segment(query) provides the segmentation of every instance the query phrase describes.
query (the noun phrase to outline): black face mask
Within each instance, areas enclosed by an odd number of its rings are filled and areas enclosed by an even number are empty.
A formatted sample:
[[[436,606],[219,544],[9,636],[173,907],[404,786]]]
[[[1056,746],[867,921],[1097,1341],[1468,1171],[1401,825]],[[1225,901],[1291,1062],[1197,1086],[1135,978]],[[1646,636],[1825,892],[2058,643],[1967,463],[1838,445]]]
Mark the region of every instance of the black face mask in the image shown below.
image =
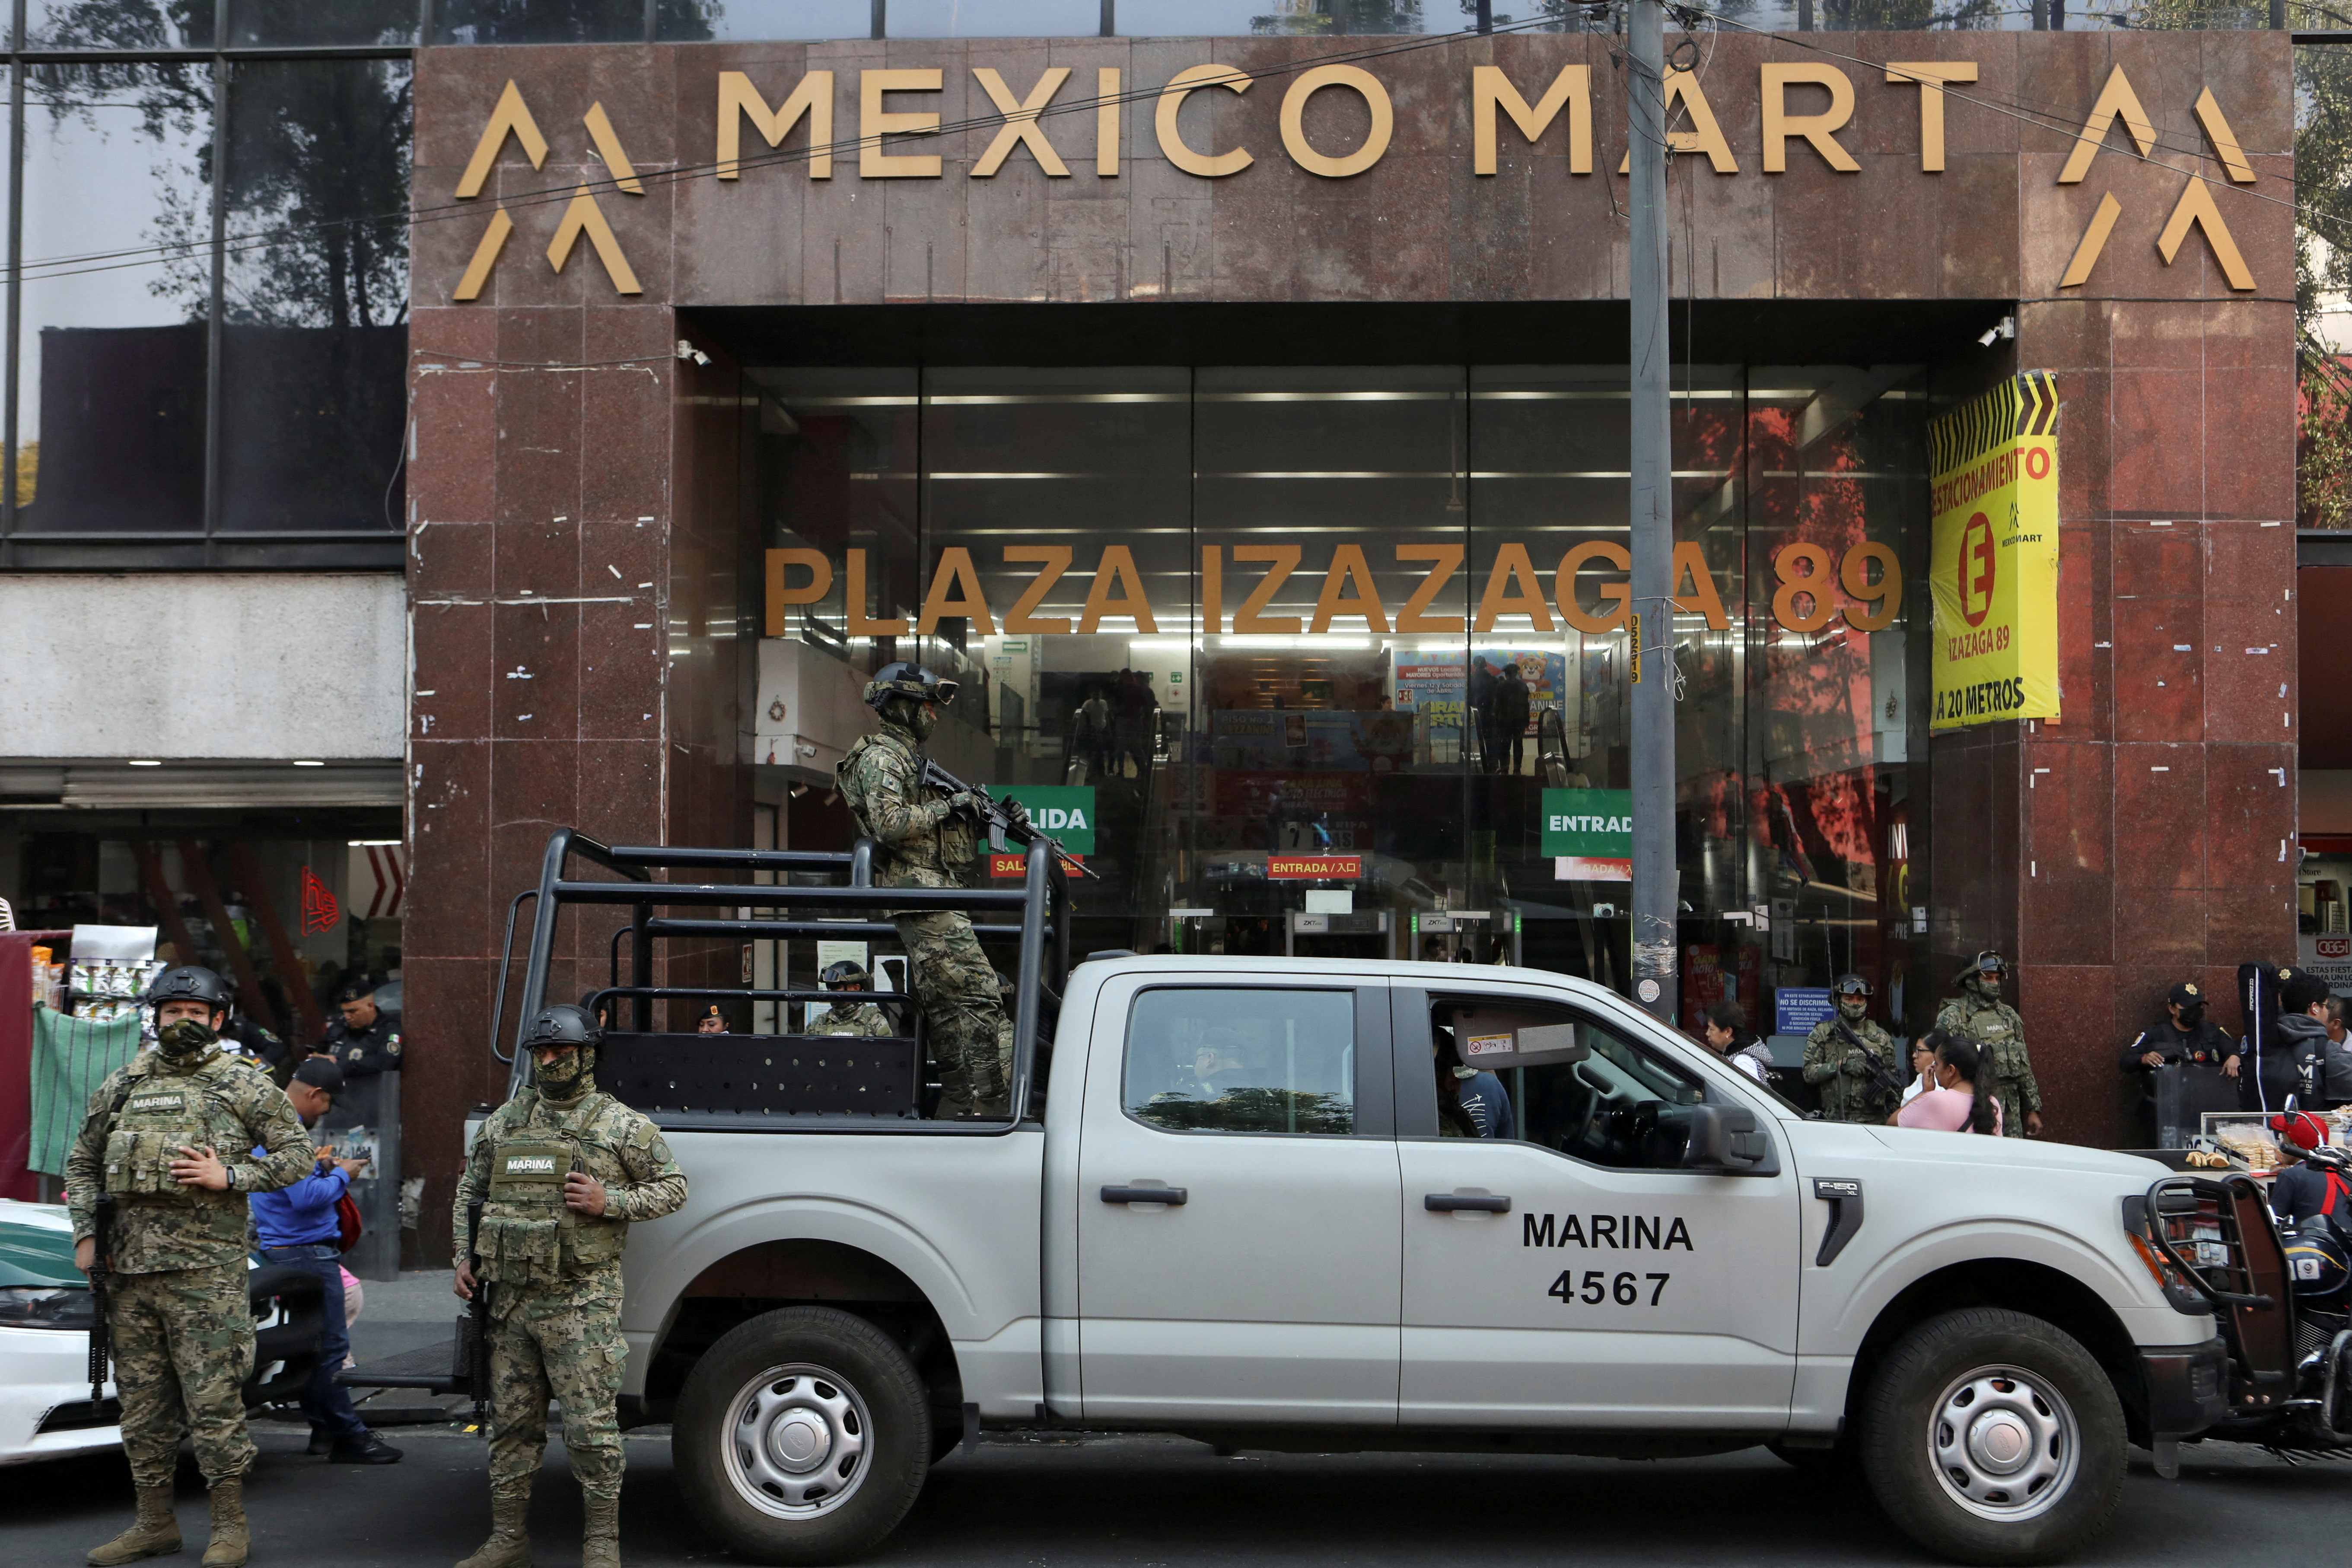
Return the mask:
[[[2182,1007],[2179,1012],[2179,1023],[2181,1029],[2192,1031],[2201,1026],[2205,1016],[2205,1005],[2201,1003]]]

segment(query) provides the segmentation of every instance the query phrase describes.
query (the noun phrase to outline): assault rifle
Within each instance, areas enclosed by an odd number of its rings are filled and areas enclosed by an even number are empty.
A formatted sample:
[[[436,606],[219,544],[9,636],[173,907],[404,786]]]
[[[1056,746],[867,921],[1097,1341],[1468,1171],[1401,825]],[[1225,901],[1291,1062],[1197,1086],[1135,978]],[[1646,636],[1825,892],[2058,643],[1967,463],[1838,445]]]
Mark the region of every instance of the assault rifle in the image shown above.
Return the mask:
[[[1865,1043],[1842,1016],[1835,1019],[1835,1030],[1852,1048],[1861,1050],[1873,1066],[1868,1089],[1874,1099],[1892,1108],[1899,1105],[1909,1081],[1892,1062],[1882,1058]]]
[[[94,1208],[93,1258],[88,1274],[93,1314],[89,1331],[88,1367],[92,1409],[100,1403],[110,1352],[109,1301],[111,1279],[110,1255],[115,1203],[112,1194],[100,1193]]]
[[[986,787],[966,784],[926,756],[920,786],[927,789],[936,788],[950,795],[968,795],[982,804],[974,812],[980,821],[989,828],[992,844],[1008,842],[1025,847],[1038,840],[1046,843],[1063,863],[1078,870],[1083,875],[1098,879],[1099,875],[1075,859],[1060,840],[1037,829],[1024,813],[1013,810],[1014,803],[1000,802],[991,796]]]
[[[478,1233],[484,1202],[478,1200],[467,1205],[467,1265],[474,1276],[474,1285],[461,1331],[464,1373],[472,1401],[475,1426],[485,1427],[490,1377],[490,1323],[488,1307],[489,1284],[479,1276]]]

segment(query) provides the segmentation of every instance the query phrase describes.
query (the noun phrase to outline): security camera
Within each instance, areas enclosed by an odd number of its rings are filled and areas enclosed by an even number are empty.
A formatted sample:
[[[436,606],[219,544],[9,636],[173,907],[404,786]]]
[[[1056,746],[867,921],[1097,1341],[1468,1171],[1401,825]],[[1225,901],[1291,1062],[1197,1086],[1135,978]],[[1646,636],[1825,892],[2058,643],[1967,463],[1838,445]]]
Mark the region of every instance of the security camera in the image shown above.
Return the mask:
[[[695,347],[688,340],[677,340],[674,357],[681,361],[690,360],[698,366],[707,367],[712,363],[709,354]]]
[[[2005,339],[2015,339],[2015,320],[2013,316],[2005,316],[1986,331],[1977,339],[1981,346],[1990,348],[1996,341]]]

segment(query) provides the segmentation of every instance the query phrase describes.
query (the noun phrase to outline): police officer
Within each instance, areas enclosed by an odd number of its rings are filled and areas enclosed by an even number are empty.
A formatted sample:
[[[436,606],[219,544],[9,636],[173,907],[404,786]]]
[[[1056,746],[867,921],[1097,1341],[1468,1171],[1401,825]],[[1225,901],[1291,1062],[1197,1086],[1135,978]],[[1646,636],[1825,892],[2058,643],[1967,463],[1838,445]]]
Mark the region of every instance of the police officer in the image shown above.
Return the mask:
[[[489,1289],[491,1535],[459,1568],[528,1568],[533,1558],[527,1521],[530,1489],[543,1457],[550,1397],[562,1404],[564,1441],[583,1489],[585,1518],[583,1568],[618,1568],[618,1505],[625,1459],[615,1406],[627,1355],[619,1325],[623,1291],[621,1262],[630,1222],[658,1218],[677,1211],[688,1198],[687,1182],[653,1122],[594,1087],[593,1067],[604,1032],[583,1007],[559,1003],[540,1009],[526,1036],[537,1081],[491,1114],[480,1128],[456,1198],[457,1295],[470,1301],[476,1289]],[[469,1247],[469,1206],[483,1205]]]
[[[320,1044],[313,1049],[318,1053],[331,1056],[347,1079],[374,1075],[400,1068],[402,1046],[397,1016],[379,1011],[373,998],[373,987],[362,981],[345,985],[335,994],[340,1019],[329,1025]]]
[[[2152,1136],[2160,1141],[2163,1130],[2156,1123],[2156,1072],[2166,1068],[2184,1068],[2200,1092],[2184,1093],[2181,1111],[2235,1109],[2235,1080],[2240,1077],[2241,1060],[2235,1045],[2221,1028],[2205,1017],[2206,997],[2197,983],[2184,981],[2171,987],[2165,1002],[2166,1017],[2140,1032],[2120,1053],[2121,1070],[2139,1076],[2145,1086],[2145,1109]]]
[[[1818,1086],[1823,1120],[1882,1124],[1898,1101],[1900,1052],[1891,1035],[1866,1016],[1873,988],[1862,975],[1850,973],[1840,977],[1832,988],[1837,1012],[1810,1031],[1803,1054],[1803,1081]]]
[[[894,1024],[879,1006],[868,1000],[857,999],[831,1003],[826,1012],[804,1031],[810,1035],[868,1037],[895,1035]],[[871,975],[861,964],[844,959],[825,968],[820,978],[825,991],[859,999],[871,991]]]
[[[1990,1051],[1994,1076],[1992,1091],[2002,1106],[2002,1133],[2011,1137],[2042,1135],[2042,1097],[2029,1056],[2021,1016],[2000,998],[2006,967],[1997,952],[1983,951],[1963,968],[1957,978],[1963,994],[1948,1002],[1938,1014],[1936,1026]]]
[[[865,700],[881,718],[880,730],[857,741],[836,767],[844,795],[862,832],[876,840],[875,883],[884,887],[951,888],[960,886],[976,848],[975,822],[984,806],[976,795],[922,789],[923,745],[958,686],[909,661],[887,666],[865,689]],[[894,920],[911,963],[911,984],[941,1065],[941,1113],[1001,1117],[1009,1110],[1009,1097],[996,1051],[1003,1014],[991,968],[962,912],[898,911]]]
[[[218,974],[199,967],[178,967],[163,973],[149,991],[159,1033],[156,1047],[110,1075],[91,1097],[66,1172],[78,1266],[87,1272],[95,1265],[100,1194],[108,1202],[108,1323],[116,1365],[121,1437],[137,1494],[137,1519],[124,1533],[87,1553],[91,1564],[121,1564],[182,1547],[172,1501],[180,1436],[189,1433],[211,1495],[211,1539],[202,1560],[206,1568],[236,1568],[248,1558],[241,1482],[256,1454],[245,1423],[241,1389],[256,1356],[247,1281],[247,1194],[280,1189],[310,1173],[314,1154],[291,1103],[259,1068],[220,1046],[230,994]]]

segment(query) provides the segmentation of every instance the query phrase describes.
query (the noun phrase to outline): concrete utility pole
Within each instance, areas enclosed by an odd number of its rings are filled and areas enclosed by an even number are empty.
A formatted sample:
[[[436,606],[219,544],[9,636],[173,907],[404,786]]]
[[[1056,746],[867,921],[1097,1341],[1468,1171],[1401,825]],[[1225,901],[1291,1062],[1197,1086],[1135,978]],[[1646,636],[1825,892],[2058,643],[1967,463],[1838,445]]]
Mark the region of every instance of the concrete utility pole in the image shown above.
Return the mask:
[[[1663,1021],[1673,1018],[1676,1001],[1678,879],[1675,857],[1675,761],[1673,594],[1674,514],[1671,462],[1671,355],[1668,324],[1664,8],[1659,0],[1629,0],[1627,81],[1629,110],[1631,258],[1630,275],[1632,647],[1632,960],[1637,1002]]]

